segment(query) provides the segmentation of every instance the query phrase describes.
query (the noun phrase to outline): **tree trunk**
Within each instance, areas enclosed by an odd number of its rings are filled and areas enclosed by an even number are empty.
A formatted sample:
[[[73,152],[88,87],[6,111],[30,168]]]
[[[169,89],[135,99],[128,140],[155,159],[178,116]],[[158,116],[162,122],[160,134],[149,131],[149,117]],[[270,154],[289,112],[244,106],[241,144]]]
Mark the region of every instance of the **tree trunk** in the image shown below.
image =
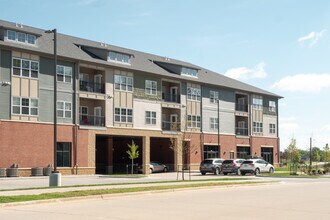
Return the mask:
[[[131,170],[131,174],[133,174],[133,169],[134,163],[133,165],[134,159],[132,159]]]

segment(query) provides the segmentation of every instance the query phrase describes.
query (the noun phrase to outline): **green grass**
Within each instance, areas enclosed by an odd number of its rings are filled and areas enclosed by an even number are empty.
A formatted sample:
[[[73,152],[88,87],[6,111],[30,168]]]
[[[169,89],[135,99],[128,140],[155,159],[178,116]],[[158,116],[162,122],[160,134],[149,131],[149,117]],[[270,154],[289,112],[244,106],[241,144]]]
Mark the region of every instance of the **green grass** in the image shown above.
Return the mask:
[[[288,171],[289,172],[290,171],[290,167],[288,166],[284,166],[282,167],[277,167],[276,166],[275,171]]]
[[[303,175],[292,175],[288,172],[282,173],[278,173],[274,172],[276,173],[265,173],[260,175],[261,177],[265,176],[263,177],[280,177],[295,178],[320,178],[317,176],[312,176],[301,174]]]
[[[158,183],[160,184],[184,182],[198,182],[217,181],[237,181],[248,180],[252,180],[252,178],[213,178],[215,179],[207,178],[209,179],[188,180],[179,180],[161,181],[141,182],[118,183],[96,184],[76,185],[67,186],[55,187],[38,187],[24,188],[8,189],[4,189],[0,190],[0,192],[3,191],[12,191],[31,190],[45,189],[52,188],[67,188],[84,187],[103,186],[108,186],[127,185],[134,185],[149,184],[153,184]]]
[[[265,183],[266,182],[254,181],[250,182],[213,182],[192,184],[172,185],[151,186],[147,187],[118,188],[112,189],[101,189],[89,190],[75,191],[65,192],[57,193],[59,192],[51,193],[45,193],[37,195],[29,195],[7,196],[0,196],[0,203],[8,203],[21,202],[41,200],[58,199],[68,198],[89,196],[114,194],[127,193],[139,192],[154,191],[175,189],[192,188],[201,187],[224,186],[246,185],[257,184]]]

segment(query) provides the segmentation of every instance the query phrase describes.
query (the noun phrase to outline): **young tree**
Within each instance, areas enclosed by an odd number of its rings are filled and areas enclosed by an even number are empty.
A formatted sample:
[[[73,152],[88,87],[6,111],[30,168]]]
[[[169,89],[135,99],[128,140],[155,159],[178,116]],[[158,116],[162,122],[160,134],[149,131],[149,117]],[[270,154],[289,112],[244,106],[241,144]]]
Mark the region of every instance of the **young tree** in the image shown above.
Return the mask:
[[[287,155],[287,160],[288,158],[291,162],[292,163],[299,163],[301,160],[301,156],[299,151],[296,145],[296,139],[292,138],[290,143],[288,147],[287,148],[286,150],[285,148],[285,152]]]
[[[323,150],[324,152],[324,162],[328,163],[327,162],[329,161],[330,155],[330,149],[328,145],[328,143],[327,143],[324,148]]]
[[[134,160],[135,159],[139,157],[139,152],[138,150],[139,146],[135,144],[135,143],[132,139],[132,144],[128,144],[129,149],[130,150],[126,151],[128,155],[132,162],[131,167],[131,174],[133,174]]]
[[[312,150],[312,160],[316,162],[319,162],[321,158],[321,150],[317,147],[313,147]]]

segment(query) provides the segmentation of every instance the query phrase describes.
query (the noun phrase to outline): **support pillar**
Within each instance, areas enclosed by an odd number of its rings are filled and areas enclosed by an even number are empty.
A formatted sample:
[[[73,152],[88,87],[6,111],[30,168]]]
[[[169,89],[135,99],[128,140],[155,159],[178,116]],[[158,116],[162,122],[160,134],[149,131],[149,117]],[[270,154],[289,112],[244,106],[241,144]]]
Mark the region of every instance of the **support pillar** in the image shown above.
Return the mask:
[[[111,137],[107,138],[106,143],[106,148],[107,158],[106,173],[109,174],[113,174],[113,139],[114,138]]]
[[[148,175],[150,174],[150,137],[148,136],[144,136],[143,139],[142,153],[143,157],[143,174]]]
[[[181,137],[179,137],[175,139],[175,147],[174,154],[175,152],[174,158],[174,162],[175,168],[174,166],[174,171],[178,171],[178,166],[180,171],[181,169],[182,171],[182,164],[183,166],[182,162],[183,154],[182,150],[183,146],[182,147],[183,142]]]

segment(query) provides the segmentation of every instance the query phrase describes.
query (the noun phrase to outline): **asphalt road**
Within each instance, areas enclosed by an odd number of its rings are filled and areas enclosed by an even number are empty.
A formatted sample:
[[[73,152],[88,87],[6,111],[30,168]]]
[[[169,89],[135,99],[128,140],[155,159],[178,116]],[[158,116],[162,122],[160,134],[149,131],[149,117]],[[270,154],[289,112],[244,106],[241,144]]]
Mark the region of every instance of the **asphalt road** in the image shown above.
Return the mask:
[[[260,219],[264,220],[277,219],[311,219],[326,220],[330,219],[330,181],[326,179],[314,179],[311,181],[301,181],[283,182],[275,184],[256,186],[222,187],[211,188],[182,190],[170,192],[147,193],[135,195],[127,195],[107,196],[102,199],[100,198],[33,204],[8,207],[0,207],[0,215],[1,219],[15,219],[36,220],[40,219],[55,220],[77,219],[81,220],[92,219],[114,219],[169,220],[177,219],[182,220],[206,219],[210,220],[215,219]]]

